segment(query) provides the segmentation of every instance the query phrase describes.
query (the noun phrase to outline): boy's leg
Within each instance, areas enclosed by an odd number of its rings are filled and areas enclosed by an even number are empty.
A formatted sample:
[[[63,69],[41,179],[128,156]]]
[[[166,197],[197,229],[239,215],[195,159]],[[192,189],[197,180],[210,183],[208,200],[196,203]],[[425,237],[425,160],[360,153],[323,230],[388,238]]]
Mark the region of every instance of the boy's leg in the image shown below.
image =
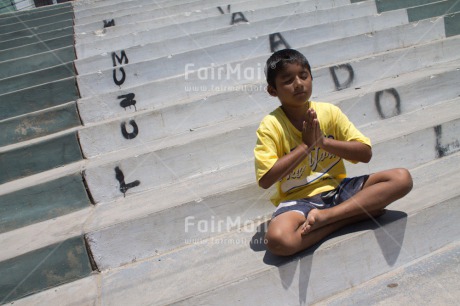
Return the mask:
[[[332,233],[347,225],[355,223],[369,218],[368,214],[362,214],[327,225],[312,231],[305,235],[303,233],[302,226],[305,222],[306,218],[297,212],[290,211],[279,215],[270,221],[270,222],[266,236],[267,247],[273,254],[281,256],[286,256],[294,254],[300,251],[304,250],[318,242]],[[376,211],[370,214],[373,218],[381,215],[384,211]]]
[[[406,195],[412,188],[412,179],[410,173],[405,169],[393,169],[376,173],[370,175],[368,179],[364,185],[362,190],[352,197],[339,205],[329,209],[320,210],[314,209],[308,214],[307,219],[302,228],[304,234],[315,230],[330,224],[362,214],[367,214],[373,211],[379,211],[385,208],[389,204]]]
[[[290,211],[277,216],[270,223],[266,234],[267,244],[267,248],[273,253],[277,255],[290,255],[305,249],[313,245],[330,234],[347,225],[363,220],[381,215],[385,207],[391,203],[407,194],[412,189],[412,179],[409,172],[404,169],[394,169],[376,173],[369,176],[361,191],[346,201],[332,208],[321,210],[314,209],[309,212],[307,218],[297,212]]]

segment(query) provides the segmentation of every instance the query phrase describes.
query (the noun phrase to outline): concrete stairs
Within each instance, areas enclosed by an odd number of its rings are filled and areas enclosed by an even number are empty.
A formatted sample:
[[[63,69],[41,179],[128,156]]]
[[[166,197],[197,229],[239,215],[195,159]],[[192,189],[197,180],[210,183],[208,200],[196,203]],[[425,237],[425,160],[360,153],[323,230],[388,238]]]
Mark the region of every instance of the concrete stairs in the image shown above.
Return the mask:
[[[0,14],[0,126],[4,132],[0,137],[0,245],[0,273],[7,276],[0,281],[0,301],[26,305],[55,304],[217,305],[228,304],[306,305],[318,302],[350,304],[358,299],[349,288],[370,288],[368,281],[384,279],[425,259],[456,250],[460,235],[459,183],[460,67],[459,5],[454,1],[240,1],[130,1],[104,0],[67,3],[22,13]],[[382,218],[350,226],[307,251],[288,258],[278,258],[264,249],[263,234],[274,207],[268,202],[272,190],[264,191],[255,184],[252,152],[255,142],[255,131],[262,117],[279,105],[264,90],[263,64],[273,50],[289,46],[304,52],[313,67],[313,100],[333,102],[372,140],[374,156],[370,164],[348,165],[349,176],[406,166],[414,177],[414,190],[405,198],[389,206],[389,211]],[[359,301],[367,304],[381,301],[368,296]],[[443,270],[448,270],[456,261],[443,261]]]
[[[372,300],[375,304],[382,305],[424,304],[429,303],[437,305],[454,305],[459,298],[458,291],[454,288],[458,288],[458,269],[450,269],[458,265],[459,251],[459,247],[458,243],[452,243],[403,267],[396,269],[390,273],[383,275],[363,284],[315,305],[368,305],[368,301]]]

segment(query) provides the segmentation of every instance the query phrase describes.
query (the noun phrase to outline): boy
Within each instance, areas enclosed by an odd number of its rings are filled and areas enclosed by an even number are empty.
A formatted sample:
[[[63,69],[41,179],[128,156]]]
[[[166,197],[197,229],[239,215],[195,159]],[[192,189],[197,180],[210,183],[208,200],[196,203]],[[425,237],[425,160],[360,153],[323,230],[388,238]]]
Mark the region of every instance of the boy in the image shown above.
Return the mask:
[[[305,57],[296,50],[286,49],[275,52],[267,61],[266,66],[267,90],[270,95],[279,99],[282,105],[264,118],[257,131],[258,140],[254,150],[257,180],[260,186],[266,189],[277,183],[277,193],[271,200],[277,207],[272,217],[265,237],[267,247],[273,254],[285,256],[294,254],[313,245],[328,235],[346,225],[383,214],[385,206],[406,195],[412,188],[412,177],[406,169],[394,169],[347,179],[343,159],[355,162],[369,162],[372,156],[370,140],[361,133],[336,106],[328,103],[320,103],[309,100],[312,92],[312,78],[310,65]]]

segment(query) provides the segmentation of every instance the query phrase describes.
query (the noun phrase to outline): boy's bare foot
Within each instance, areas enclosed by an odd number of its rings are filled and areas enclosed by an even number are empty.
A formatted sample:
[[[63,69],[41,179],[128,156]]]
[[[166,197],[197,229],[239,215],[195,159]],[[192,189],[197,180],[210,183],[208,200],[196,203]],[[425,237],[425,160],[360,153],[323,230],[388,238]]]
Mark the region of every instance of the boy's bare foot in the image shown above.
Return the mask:
[[[311,209],[306,218],[306,221],[302,224],[301,229],[301,234],[304,235],[308,234],[308,233],[317,228],[320,222],[318,221],[320,221],[318,217],[319,210],[317,209]]]
[[[312,209],[308,214],[305,222],[301,226],[301,235],[305,235],[327,224],[323,221],[321,217],[321,211],[317,209]],[[375,211],[371,212],[362,214],[354,217],[352,217],[354,222],[358,222],[372,218],[377,218],[385,214],[388,211],[385,209]]]

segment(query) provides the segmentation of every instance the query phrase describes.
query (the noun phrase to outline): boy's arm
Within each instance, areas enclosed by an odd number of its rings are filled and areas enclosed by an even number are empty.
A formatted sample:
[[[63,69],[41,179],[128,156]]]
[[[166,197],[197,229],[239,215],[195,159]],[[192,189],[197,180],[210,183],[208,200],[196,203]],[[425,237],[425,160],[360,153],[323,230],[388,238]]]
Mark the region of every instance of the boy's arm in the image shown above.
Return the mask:
[[[360,162],[369,162],[372,156],[372,151],[371,147],[358,141],[342,141],[324,137],[319,125],[315,110],[310,108],[306,114],[306,119],[303,124],[302,137],[303,143],[296,147],[293,151],[277,160],[273,166],[259,181],[259,186],[265,189],[269,188],[275,183],[287,175],[297,167],[310,153],[313,147],[316,146],[328,152],[345,159]]]
[[[372,155],[372,151],[371,147],[358,141],[342,141],[323,137],[323,140],[319,146],[322,149],[328,152],[336,155],[344,159],[360,162],[368,163],[371,159]]]
[[[265,189],[270,187],[279,180],[287,175],[297,167],[301,162],[301,161],[307,157],[311,150],[305,143],[298,146],[288,154],[278,159],[270,170],[260,178],[259,182],[259,186]]]
[[[361,142],[357,141],[345,141],[328,138],[324,137],[322,132],[320,128],[316,113],[313,109],[309,109],[306,116],[307,122],[313,122],[313,127],[315,131],[316,138],[315,145],[324,150],[335,155],[348,160],[367,163],[371,160],[372,155],[372,151],[371,147]]]
[[[259,186],[265,189],[269,188],[275,183],[287,175],[297,167],[310,153],[312,149],[318,143],[318,135],[322,135],[319,129],[319,124],[314,113],[314,117],[307,112],[306,119],[303,123],[302,136],[302,143],[289,153],[278,159],[272,167],[259,181]]]

